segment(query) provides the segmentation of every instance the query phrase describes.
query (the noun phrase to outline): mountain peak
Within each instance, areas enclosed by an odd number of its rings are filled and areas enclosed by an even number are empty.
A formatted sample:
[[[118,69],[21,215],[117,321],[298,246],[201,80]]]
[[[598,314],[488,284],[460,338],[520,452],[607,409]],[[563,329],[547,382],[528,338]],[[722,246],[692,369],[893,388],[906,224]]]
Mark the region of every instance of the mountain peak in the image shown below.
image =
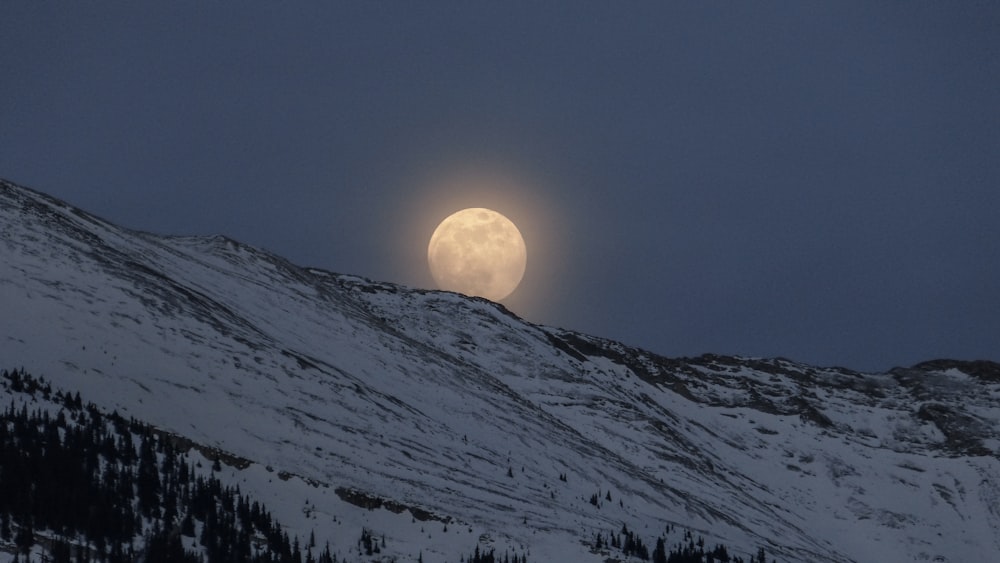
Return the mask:
[[[82,390],[95,404],[232,455],[294,478],[318,490],[342,490],[427,512],[510,545],[530,546],[536,560],[603,560],[592,538],[626,526],[653,541],[674,525],[753,554],[761,544],[778,560],[845,561],[890,558],[985,560],[1000,549],[1000,492],[992,485],[1000,474],[1000,383],[996,363],[938,360],[880,374],[811,366],[787,360],[709,355],[671,359],[606,339],[529,323],[494,302],[306,268],[225,237],[167,237],[125,230],[42,194],[0,181],[0,296],[0,359],[44,376],[66,390]],[[333,496],[310,495],[324,519],[343,508]],[[406,541],[445,553],[445,549],[418,534]],[[273,494],[281,484],[259,482],[263,494]]]

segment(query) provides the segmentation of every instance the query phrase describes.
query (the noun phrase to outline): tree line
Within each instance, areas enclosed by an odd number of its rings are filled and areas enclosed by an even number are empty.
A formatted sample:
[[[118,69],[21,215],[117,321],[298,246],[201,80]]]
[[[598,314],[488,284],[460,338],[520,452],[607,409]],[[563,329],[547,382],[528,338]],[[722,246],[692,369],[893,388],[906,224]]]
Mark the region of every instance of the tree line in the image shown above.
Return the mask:
[[[106,416],[93,404],[84,405],[80,396],[53,392],[49,384],[22,371],[2,372],[2,380],[11,391],[39,394],[62,408],[54,415],[42,407],[30,411],[26,403],[17,408],[13,402],[0,413],[0,540],[16,547],[15,561],[26,561],[35,546],[42,547],[52,563],[337,563],[328,546],[321,550],[300,546],[297,538],[290,538],[265,507],[233,487],[223,485],[214,475],[203,475],[171,441],[136,419],[126,419],[115,413]]]

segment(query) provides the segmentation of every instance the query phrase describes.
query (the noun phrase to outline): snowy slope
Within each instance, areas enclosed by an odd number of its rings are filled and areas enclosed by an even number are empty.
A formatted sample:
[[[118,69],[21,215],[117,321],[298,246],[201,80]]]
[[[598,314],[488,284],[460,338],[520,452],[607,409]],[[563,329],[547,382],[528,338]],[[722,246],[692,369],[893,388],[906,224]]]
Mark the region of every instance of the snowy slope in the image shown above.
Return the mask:
[[[314,504],[309,519],[291,524],[329,534],[344,520],[375,518],[404,557],[422,549],[426,560],[455,560],[485,534],[507,546],[527,546],[534,561],[602,561],[587,545],[596,534],[626,525],[653,541],[671,523],[750,553],[762,544],[779,561],[990,561],[1000,550],[1000,365],[941,361],[876,375],[813,367],[787,361],[713,356],[670,360],[613,342],[525,322],[494,303],[444,292],[424,291],[296,266],[277,256],[222,237],[162,237],[122,229],[42,194],[0,181],[0,363],[42,375],[64,389],[79,390],[91,401],[255,462],[234,476],[278,502],[288,486]],[[447,533],[404,514],[354,509],[331,491],[342,487],[419,509],[454,522]],[[300,498],[288,512],[303,519]],[[300,477],[274,480],[279,471]]]

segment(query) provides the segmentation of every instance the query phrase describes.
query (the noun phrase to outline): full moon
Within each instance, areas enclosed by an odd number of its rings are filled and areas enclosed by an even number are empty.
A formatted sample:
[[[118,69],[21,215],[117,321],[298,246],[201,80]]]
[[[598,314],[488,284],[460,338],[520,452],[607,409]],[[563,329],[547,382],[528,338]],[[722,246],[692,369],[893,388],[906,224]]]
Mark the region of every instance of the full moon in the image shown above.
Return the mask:
[[[484,208],[469,208],[457,212],[444,219],[433,233],[428,246],[428,263],[433,277],[439,288],[498,301],[504,299],[516,289],[522,278],[526,267],[526,245],[519,230],[507,217],[495,211]]]

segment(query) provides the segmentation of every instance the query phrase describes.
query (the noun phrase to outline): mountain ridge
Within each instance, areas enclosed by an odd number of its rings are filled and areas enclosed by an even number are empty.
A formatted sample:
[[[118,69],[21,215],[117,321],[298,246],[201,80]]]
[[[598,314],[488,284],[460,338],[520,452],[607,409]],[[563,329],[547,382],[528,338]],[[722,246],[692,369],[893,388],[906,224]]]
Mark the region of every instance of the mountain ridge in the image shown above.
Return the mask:
[[[296,475],[441,514],[556,554],[626,522],[629,527],[683,525],[731,545],[766,545],[782,560],[852,561],[873,553],[905,553],[914,559],[985,554],[1000,550],[998,490],[985,482],[998,476],[1000,371],[994,362],[933,360],[879,374],[810,366],[786,360],[704,355],[694,358],[667,358],[608,340],[526,322],[496,303],[449,293],[416,289],[294,265],[278,256],[223,237],[167,237],[120,228],[47,195],[0,181],[2,207],[0,352],[5,361],[24,361],[67,388],[83,386],[100,405],[148,415],[157,426]],[[585,499],[600,491],[618,500],[599,507]],[[921,466],[920,478],[899,478],[897,467]],[[953,515],[935,510],[950,505]]]

